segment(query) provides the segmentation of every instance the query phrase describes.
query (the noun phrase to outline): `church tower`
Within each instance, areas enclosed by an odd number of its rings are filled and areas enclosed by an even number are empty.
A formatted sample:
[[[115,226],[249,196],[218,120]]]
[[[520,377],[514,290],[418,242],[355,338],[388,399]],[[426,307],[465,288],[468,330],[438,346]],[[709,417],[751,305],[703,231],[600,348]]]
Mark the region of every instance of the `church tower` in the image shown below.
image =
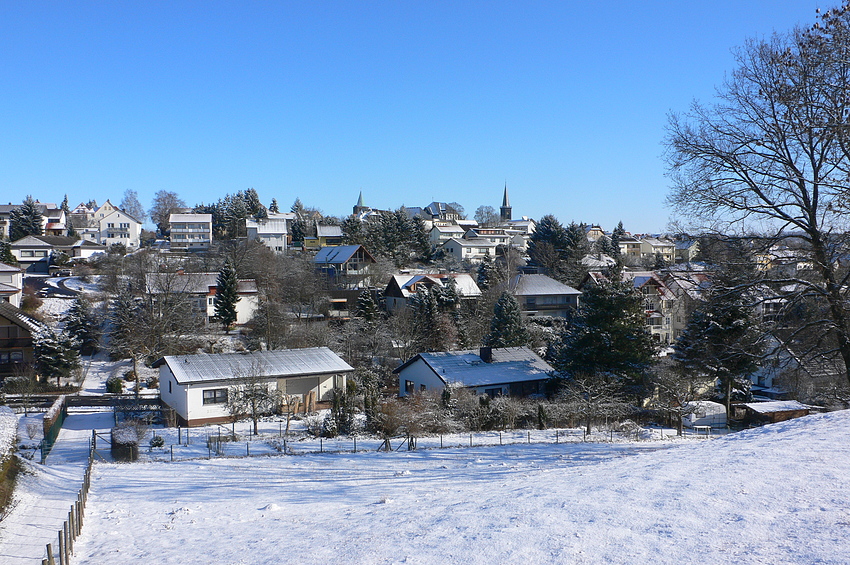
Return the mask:
[[[362,191],[360,191],[359,196],[357,203],[353,208],[353,215],[357,216],[364,211],[368,211],[368,207],[365,207],[363,203]]]
[[[500,208],[500,218],[502,222],[510,221],[512,218],[512,209],[509,202],[509,198],[508,194],[507,185],[505,184],[502,206]]]

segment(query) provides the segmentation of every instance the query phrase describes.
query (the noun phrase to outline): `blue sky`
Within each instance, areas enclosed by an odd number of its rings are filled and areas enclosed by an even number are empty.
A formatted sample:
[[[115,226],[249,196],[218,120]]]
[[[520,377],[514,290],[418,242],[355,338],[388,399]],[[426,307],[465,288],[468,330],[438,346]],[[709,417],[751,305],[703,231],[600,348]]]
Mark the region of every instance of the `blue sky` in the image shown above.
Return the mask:
[[[661,156],[667,113],[686,110],[694,98],[707,101],[734,65],[732,49],[747,40],[815,22],[815,10],[834,6],[813,0],[766,0],[562,2],[24,2],[0,0],[0,203],[20,202],[26,194],[57,203],[67,193],[72,206],[91,198],[119,202],[126,189],[136,190],[146,208],[157,190],[176,191],[189,205],[216,200],[226,194],[253,186],[267,206],[274,196],[287,209],[296,197],[333,215],[349,214],[361,189],[366,204],[374,207],[423,206],[434,200],[460,202],[471,216],[479,205],[499,206],[503,184],[508,183],[514,217],[554,214],[561,220],[598,223],[609,230],[621,219],[627,230],[639,233],[664,231],[672,212],[663,205],[669,186]]]

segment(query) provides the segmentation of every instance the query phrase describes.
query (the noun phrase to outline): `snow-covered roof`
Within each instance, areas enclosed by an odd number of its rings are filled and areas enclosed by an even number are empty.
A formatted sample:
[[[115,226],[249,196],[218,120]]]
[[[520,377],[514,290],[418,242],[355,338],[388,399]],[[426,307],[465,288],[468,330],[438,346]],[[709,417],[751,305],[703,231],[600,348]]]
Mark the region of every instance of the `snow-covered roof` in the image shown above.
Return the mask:
[[[358,244],[356,245],[349,245],[322,247],[314,258],[314,263],[318,265],[325,264],[342,264],[351,259],[362,246]],[[371,256],[364,248],[364,252],[371,258]]]
[[[464,298],[477,297],[481,296],[481,291],[473,277],[466,273],[448,273],[434,274],[422,273],[424,274],[406,275],[393,275],[392,279],[398,287],[405,298],[409,298],[413,292],[411,292],[411,286],[422,281],[426,281],[439,286],[445,286],[448,279],[453,279],[456,284],[456,290],[459,296]]]
[[[0,272],[20,272],[21,270],[20,268],[4,263],[0,262]]]
[[[467,350],[421,353],[394,370],[394,373],[400,373],[408,366],[418,359],[426,363],[440,379],[447,383],[456,383],[469,387],[542,380],[548,378],[553,371],[552,367],[527,347],[512,347],[508,348],[491,348],[492,361],[486,362],[480,357],[480,350]]]
[[[42,323],[29,316],[21,309],[4,300],[0,300],[0,315],[15,324],[26,329],[32,333],[36,332],[43,327]]]
[[[212,223],[212,214],[178,213],[174,214],[170,214],[169,221],[171,223]]]
[[[754,411],[763,414],[778,412],[802,410],[808,410],[809,406],[803,404],[797,401],[776,401],[762,402],[746,403],[745,406]]]
[[[316,228],[317,230],[317,237],[342,237],[343,234],[341,226],[335,225],[325,225],[317,224]]]
[[[255,375],[259,377],[277,378],[298,377],[321,374],[350,372],[355,370],[327,347],[316,347],[312,348],[263,351],[248,353],[233,353],[166,356],[153,363],[154,368],[167,364],[178,383],[183,384],[217,381],[232,381]]]
[[[571,287],[542,274],[518,274],[510,280],[509,287],[515,296],[568,295],[580,295],[581,292]]]

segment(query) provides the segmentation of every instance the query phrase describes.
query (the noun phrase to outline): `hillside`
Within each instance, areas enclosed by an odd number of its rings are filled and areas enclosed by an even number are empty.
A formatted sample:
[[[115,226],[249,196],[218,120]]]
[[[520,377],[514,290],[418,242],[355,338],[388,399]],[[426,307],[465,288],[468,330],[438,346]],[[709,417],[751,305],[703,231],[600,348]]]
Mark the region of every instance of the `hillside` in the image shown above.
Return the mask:
[[[846,479],[850,474],[850,412],[817,415],[715,439],[672,444],[669,449],[656,449],[658,444],[515,445],[498,448],[427,450],[410,453],[305,456],[97,466],[84,534],[78,542],[76,563],[272,563],[284,560],[296,563],[658,563],[846,563],[846,530],[850,520],[850,496]]]

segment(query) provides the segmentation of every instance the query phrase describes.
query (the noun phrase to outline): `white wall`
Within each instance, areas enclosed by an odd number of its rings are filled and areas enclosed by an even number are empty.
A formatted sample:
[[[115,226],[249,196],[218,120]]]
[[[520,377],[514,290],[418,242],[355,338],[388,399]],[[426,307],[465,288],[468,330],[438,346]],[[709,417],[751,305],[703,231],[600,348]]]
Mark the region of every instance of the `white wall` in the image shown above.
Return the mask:
[[[413,392],[421,391],[421,385],[425,385],[425,390],[444,390],[445,384],[441,378],[437,376],[431,368],[421,359],[418,359],[398,373],[399,383],[399,396],[407,396],[406,387],[406,381],[413,381]]]

